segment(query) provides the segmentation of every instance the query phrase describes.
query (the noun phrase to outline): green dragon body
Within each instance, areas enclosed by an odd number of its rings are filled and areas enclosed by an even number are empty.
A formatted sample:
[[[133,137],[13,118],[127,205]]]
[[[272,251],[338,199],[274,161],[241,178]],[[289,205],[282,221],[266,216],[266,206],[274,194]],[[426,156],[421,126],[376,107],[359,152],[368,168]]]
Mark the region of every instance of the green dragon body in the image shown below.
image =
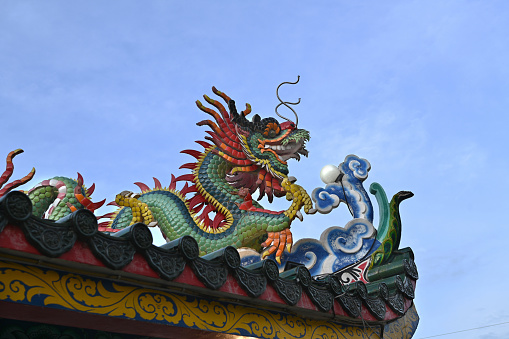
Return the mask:
[[[309,133],[290,121],[280,123],[274,118],[261,118],[255,114],[250,122],[246,118],[252,108],[246,103],[246,110],[238,114],[234,102],[225,94],[213,88],[213,92],[222,98],[228,105],[228,111],[217,101],[204,96],[205,100],[218,111],[203,106],[200,100],[196,102],[199,108],[213,117],[215,121],[209,120],[201,121],[198,125],[211,127],[206,138],[210,142],[196,141],[203,147],[203,151],[187,150],[181,151],[196,158],[195,162],[180,166],[193,172],[172,179],[169,187],[164,188],[156,178],[153,190],[143,183],[137,183],[142,193],[123,192],[116,197],[115,204],[120,208],[115,212],[104,215],[112,220],[100,224],[101,230],[113,233],[137,222],[143,222],[150,226],[158,226],[168,241],[187,235],[194,237],[200,246],[201,256],[229,245],[237,247],[249,247],[258,250],[265,248],[264,256],[275,252],[278,261],[284,249],[291,249],[292,235],[289,229],[293,220],[302,217],[300,209],[308,212],[312,205],[311,199],[302,187],[294,183],[295,179],[288,177],[287,159],[294,158],[300,161],[300,155],[308,156],[304,145],[309,139]],[[89,200],[94,187],[85,190],[81,176],[76,180],[58,177],[42,182],[28,193],[34,204],[34,215],[50,219],[57,220],[76,209],[85,208],[94,210],[103,203],[93,203]],[[258,202],[252,200],[251,195],[259,190],[259,201],[265,194],[271,203],[274,196],[292,200],[291,206],[285,211],[276,212],[264,209]],[[176,184],[180,181],[186,182],[182,189],[176,190]]]

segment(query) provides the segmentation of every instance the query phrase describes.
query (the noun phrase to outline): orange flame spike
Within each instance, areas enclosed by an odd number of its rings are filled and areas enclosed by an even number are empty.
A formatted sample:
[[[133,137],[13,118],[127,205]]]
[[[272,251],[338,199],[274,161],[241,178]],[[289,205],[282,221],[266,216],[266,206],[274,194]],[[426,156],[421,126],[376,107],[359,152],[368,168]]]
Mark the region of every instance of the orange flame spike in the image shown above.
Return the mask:
[[[204,96],[205,100],[209,103],[216,107],[221,113],[223,119],[221,119],[218,115],[214,115],[214,117],[220,126],[232,141],[237,139],[233,132],[235,128],[228,113],[223,105],[217,101],[212,99],[205,95]]]
[[[229,96],[222,92],[216,89],[214,85],[212,88],[213,93],[219,96],[228,104],[228,102],[232,99]]]
[[[226,136],[222,130],[213,122],[210,120],[204,120],[202,121],[197,123],[198,126],[202,126],[206,125],[210,127],[212,130],[222,138],[225,138]]]

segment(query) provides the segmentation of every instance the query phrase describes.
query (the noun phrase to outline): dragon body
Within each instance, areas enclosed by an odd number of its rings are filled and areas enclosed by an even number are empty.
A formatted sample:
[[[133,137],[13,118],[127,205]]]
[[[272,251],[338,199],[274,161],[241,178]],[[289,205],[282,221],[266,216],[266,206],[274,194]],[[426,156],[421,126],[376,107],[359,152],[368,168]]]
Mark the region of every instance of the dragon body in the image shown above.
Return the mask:
[[[83,184],[83,177],[78,173],[78,179],[76,180],[65,177],[55,177],[51,179],[43,181],[27,192],[29,197],[32,202],[33,208],[32,214],[45,219],[56,221],[79,209],[88,209],[93,212],[104,204],[105,200],[97,203],[92,202],[90,198],[95,188],[94,183],[88,190]]]
[[[210,115],[215,119],[201,121],[197,125],[210,127],[206,140],[212,142],[196,141],[205,149],[201,151],[187,150],[181,151],[192,156],[197,161],[180,166],[192,172],[176,178],[172,176],[172,180],[168,188],[163,188],[156,178],[154,190],[141,183],[137,183],[142,192],[138,194],[126,191],[116,196],[115,202],[122,208],[113,215],[108,227],[112,229],[120,229],[137,222],[143,222],[149,225],[158,225],[166,238],[170,240],[186,235],[194,237],[198,242],[202,255],[230,245],[237,247],[248,247],[260,250],[267,246],[266,255],[277,251],[276,258],[280,257],[285,247],[290,250],[292,242],[290,226],[295,217],[301,217],[300,209],[307,211],[312,207],[310,199],[305,190],[288,177],[287,160],[291,158],[301,159],[299,154],[308,155],[304,145],[309,139],[309,132],[296,128],[294,123],[289,121],[281,124],[274,118],[262,119],[256,114],[250,122],[245,118],[252,108],[246,103],[246,110],[238,114],[233,100],[223,93],[213,88],[214,93],[221,97],[228,105],[229,111],[220,103],[204,95],[205,100],[217,109],[217,111],[204,106],[200,101],[196,101],[198,108]],[[259,191],[259,200],[266,195],[270,203],[274,197],[286,196],[292,203],[288,210],[276,212],[265,209],[250,196]],[[178,181],[186,182],[181,191],[175,189]]]

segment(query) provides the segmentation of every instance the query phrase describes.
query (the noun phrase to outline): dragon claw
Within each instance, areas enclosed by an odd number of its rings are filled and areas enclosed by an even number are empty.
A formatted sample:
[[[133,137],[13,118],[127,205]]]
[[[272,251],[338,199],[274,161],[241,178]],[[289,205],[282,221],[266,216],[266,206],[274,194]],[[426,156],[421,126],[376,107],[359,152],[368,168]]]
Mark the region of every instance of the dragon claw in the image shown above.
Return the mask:
[[[301,222],[303,219],[302,214],[300,211],[301,207],[307,213],[313,208],[311,199],[305,189],[298,185],[290,182],[289,178],[285,178],[282,182],[282,186],[286,193],[286,199],[293,202],[290,207],[285,213],[292,221],[297,217]]]
[[[275,260],[281,265],[281,257],[285,249],[285,247],[289,253],[292,247],[293,241],[292,233],[289,228],[288,228],[278,232],[269,232],[267,240],[262,244],[262,247],[269,247],[263,251],[262,255],[262,259],[275,252],[276,252]]]
[[[296,216],[302,223],[303,219],[303,216],[301,212],[299,211],[296,212]]]

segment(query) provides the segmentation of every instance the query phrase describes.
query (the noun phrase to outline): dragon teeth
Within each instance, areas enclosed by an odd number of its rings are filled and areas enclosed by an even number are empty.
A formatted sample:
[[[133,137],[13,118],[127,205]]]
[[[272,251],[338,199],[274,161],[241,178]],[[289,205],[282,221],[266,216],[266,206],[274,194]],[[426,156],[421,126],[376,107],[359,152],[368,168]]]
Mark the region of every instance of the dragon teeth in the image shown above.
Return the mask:
[[[293,146],[291,145],[265,145],[265,149],[279,150],[279,151],[284,150],[288,150],[292,149]]]

